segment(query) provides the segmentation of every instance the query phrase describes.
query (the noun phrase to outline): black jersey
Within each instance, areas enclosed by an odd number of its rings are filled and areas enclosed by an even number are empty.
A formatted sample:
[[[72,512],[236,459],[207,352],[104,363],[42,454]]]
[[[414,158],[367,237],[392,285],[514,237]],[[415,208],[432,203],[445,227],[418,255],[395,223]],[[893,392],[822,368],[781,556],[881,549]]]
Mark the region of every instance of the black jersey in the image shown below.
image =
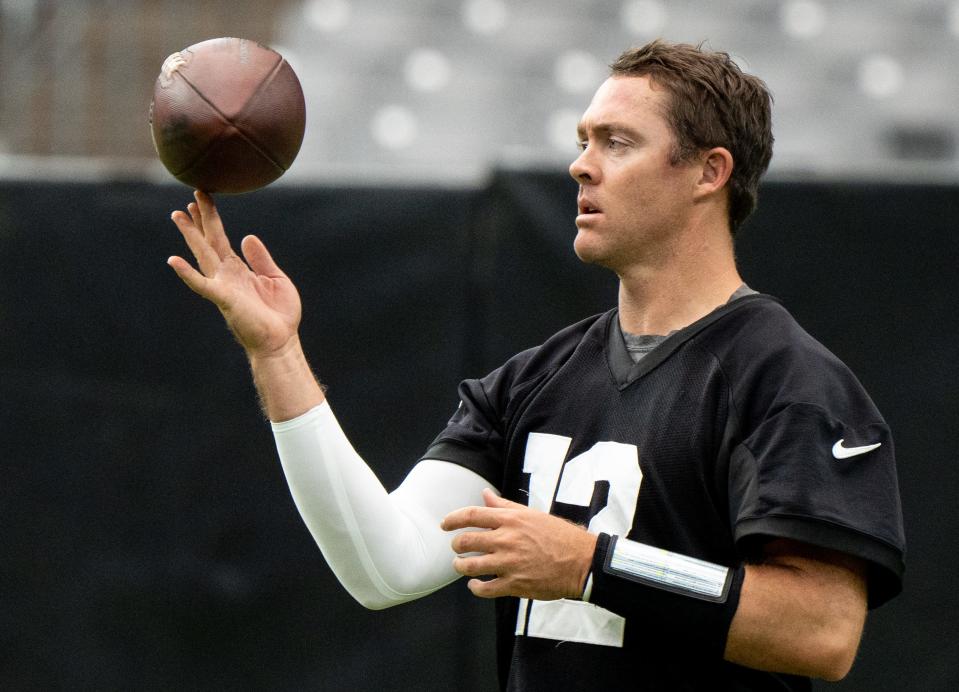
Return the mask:
[[[880,413],[849,369],[800,327],[778,301],[760,294],[733,301],[671,336],[636,365],[625,349],[616,309],[568,327],[538,347],[520,353],[487,377],[460,384],[461,406],[424,456],[460,464],[485,477],[507,498],[568,518],[589,528],[731,567],[749,560],[769,537],[786,537],[851,554],[869,561],[869,604],[875,607],[900,591],[904,554],[904,539],[892,437]],[[707,656],[656,622],[631,620],[588,603],[567,600],[547,602],[498,599],[498,649],[502,686],[512,690],[554,690],[809,689],[809,680],[754,671]]]

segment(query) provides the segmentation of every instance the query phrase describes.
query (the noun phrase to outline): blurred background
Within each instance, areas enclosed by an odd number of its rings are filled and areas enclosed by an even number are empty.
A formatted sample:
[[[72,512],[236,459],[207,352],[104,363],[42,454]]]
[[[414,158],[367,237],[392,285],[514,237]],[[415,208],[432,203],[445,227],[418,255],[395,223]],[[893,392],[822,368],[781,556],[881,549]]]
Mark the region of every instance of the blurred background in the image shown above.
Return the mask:
[[[230,2],[174,0],[2,0],[0,32],[0,170],[5,176],[73,173],[74,159],[95,159],[112,170],[163,177],[153,156],[146,120],[154,80],[166,55],[205,38],[229,34],[256,39],[281,51],[298,73],[306,94],[310,126],[291,181],[382,178],[431,181],[480,180],[492,163],[564,165],[574,152],[574,125],[608,65],[624,48],[658,37],[709,45],[732,54],[744,69],[764,77],[776,98],[774,175],[954,178],[958,170],[956,113],[959,104],[953,67],[959,62],[959,1],[942,0],[724,0],[709,2],[649,0],[450,0],[287,0]]]
[[[751,286],[779,296],[807,329],[853,367],[895,432],[909,549],[905,594],[870,616],[860,657],[849,679],[817,690],[959,690],[959,595],[954,589],[959,512],[958,380],[959,138],[959,3],[951,0],[728,0],[707,2],[528,0],[229,0],[0,0],[0,588],[0,689],[496,690],[491,608],[458,583],[425,600],[382,612],[368,613],[343,594],[295,512],[241,354],[215,312],[181,285],[164,261],[185,251],[168,215],[191,197],[156,161],[147,122],[154,81],[168,54],[213,36],[241,36],[272,46],[287,58],[300,77],[307,100],[307,132],[296,164],[275,184],[256,192],[217,200],[233,237],[259,232],[304,295],[303,340],[348,434],[388,487],[395,487],[452,413],[459,379],[479,376],[565,325],[615,304],[616,284],[604,271],[580,265],[571,251],[575,188],[565,169],[575,154],[575,123],[612,60],[625,48],[658,37],[726,50],[773,90],[776,150],[758,210],[737,236],[740,270]]]

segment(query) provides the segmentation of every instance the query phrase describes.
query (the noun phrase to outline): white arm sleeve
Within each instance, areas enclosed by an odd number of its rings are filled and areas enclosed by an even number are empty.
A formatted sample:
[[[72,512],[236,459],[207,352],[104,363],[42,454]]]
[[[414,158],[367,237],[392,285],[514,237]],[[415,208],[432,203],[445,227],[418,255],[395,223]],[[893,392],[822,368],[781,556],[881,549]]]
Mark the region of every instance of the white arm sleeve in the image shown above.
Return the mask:
[[[301,416],[272,426],[279,455],[295,504],[333,572],[350,594],[366,608],[380,609],[425,596],[460,577],[452,568],[454,553],[450,545],[453,534],[443,531],[439,525],[446,513],[464,506],[483,504],[481,493],[490,483],[469,469],[447,462],[426,459],[416,465],[398,489],[389,495],[372,471],[354,449],[340,427],[327,401]]]

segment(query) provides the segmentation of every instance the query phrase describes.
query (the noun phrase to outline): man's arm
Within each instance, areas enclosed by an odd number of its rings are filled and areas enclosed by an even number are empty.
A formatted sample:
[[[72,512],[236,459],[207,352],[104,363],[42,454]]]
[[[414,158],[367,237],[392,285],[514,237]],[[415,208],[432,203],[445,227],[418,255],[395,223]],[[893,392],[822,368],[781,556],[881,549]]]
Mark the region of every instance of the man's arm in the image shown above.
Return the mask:
[[[487,482],[469,470],[448,462],[428,460],[418,463],[397,490],[389,494],[349,442],[326,403],[293,420],[272,424],[282,466],[300,515],[339,581],[358,602],[370,609],[381,609],[424,596],[460,577],[452,568],[453,555],[448,535],[439,528],[439,518],[453,508],[475,502]]]
[[[864,561],[845,554],[786,539],[778,539],[766,544],[763,563],[747,565],[739,606],[731,624],[726,649],[726,659],[750,667],[766,670],[787,672],[838,681],[848,673],[853,663],[862,635],[867,609],[866,567]]]
[[[845,676],[851,666],[860,641],[866,612],[865,563],[853,557],[781,538],[768,544],[762,564],[747,564],[739,601],[726,637],[725,658],[740,665],[765,670],[836,680]],[[541,599],[580,598],[593,560],[597,537],[581,527],[560,518],[487,494],[485,507],[466,507],[447,515],[442,524],[446,530],[481,527],[488,531],[461,533],[451,540],[456,553],[477,552],[481,555],[457,558],[453,564],[458,573],[474,577],[496,575],[493,580],[470,579],[469,587],[475,595],[484,597],[515,596]],[[652,625],[679,636],[697,631],[699,621],[684,622],[680,612],[650,610],[643,601],[659,595],[648,590],[654,587],[636,584],[634,593],[615,612],[642,620],[657,617],[662,620]]]
[[[343,434],[306,359],[298,337],[301,308],[298,292],[259,240],[250,235],[242,241],[242,259],[233,252],[212,199],[200,191],[186,210],[171,215],[197,261],[198,271],[181,257],[171,257],[167,262],[191,289],[217,306],[248,357],[262,405],[273,426],[281,462],[300,513],[333,570],[350,593],[367,608],[382,608],[422,596],[456,579],[448,535],[439,528],[440,517],[457,507],[476,503],[487,482],[473,472],[443,461],[421,461],[393,494],[388,493]]]
[[[181,257],[171,257],[167,262],[188,287],[217,306],[249,359],[259,394],[266,414],[273,421],[289,420],[322,403],[325,397],[308,364],[297,336],[302,312],[298,293],[292,282],[278,267],[261,241],[253,236],[246,236],[241,243],[242,259],[233,251],[212,197],[197,190],[194,202],[188,205],[187,212],[175,211],[171,216],[197,262],[199,271]]]

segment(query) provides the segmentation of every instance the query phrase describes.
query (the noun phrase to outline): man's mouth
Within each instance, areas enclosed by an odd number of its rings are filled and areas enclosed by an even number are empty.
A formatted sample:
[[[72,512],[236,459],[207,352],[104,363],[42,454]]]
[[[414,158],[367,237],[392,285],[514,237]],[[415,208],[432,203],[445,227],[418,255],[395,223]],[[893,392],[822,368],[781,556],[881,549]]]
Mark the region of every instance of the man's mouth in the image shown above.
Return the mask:
[[[583,215],[601,213],[601,210],[597,207],[591,202],[587,200],[580,200],[578,203],[578,214]]]

